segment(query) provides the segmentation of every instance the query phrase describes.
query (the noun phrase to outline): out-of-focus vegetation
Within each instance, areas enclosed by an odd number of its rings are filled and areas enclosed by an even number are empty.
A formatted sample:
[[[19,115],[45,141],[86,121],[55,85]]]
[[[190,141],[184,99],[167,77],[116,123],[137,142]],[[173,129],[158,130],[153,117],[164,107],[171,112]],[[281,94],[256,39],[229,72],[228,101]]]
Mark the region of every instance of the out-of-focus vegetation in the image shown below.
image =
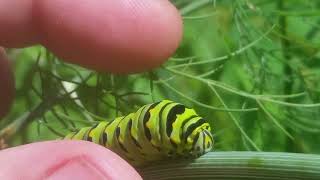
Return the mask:
[[[15,69],[17,98],[10,114],[0,124],[11,137],[6,140],[10,146],[31,142],[58,138],[68,132],[101,120],[109,120],[136,110],[140,105],[164,99],[169,99],[189,105],[211,122],[216,140],[215,151],[245,150],[320,153],[320,55],[319,51],[320,45],[320,1],[310,0],[222,0],[218,1],[208,0],[174,0],[175,5],[180,9],[184,19],[184,39],[176,54],[160,68],[152,71],[128,76],[94,72],[59,60],[40,46],[20,50],[10,49],[9,54]]]

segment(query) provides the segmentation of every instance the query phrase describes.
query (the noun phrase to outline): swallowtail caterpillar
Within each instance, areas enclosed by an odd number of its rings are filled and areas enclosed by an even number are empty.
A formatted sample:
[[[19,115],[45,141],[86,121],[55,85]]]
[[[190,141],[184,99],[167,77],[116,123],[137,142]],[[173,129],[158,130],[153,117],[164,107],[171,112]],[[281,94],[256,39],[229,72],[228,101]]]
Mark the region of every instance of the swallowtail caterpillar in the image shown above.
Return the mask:
[[[209,123],[198,115],[194,110],[183,105],[169,100],[162,101],[142,106],[138,111],[129,114],[125,116],[116,118],[110,122],[100,122],[92,127],[85,127],[76,132],[68,134],[64,139],[83,140],[90,141],[101,145],[108,148],[116,153],[133,165],[139,167],[148,163],[167,159],[184,158],[196,158],[212,150],[214,141]]]

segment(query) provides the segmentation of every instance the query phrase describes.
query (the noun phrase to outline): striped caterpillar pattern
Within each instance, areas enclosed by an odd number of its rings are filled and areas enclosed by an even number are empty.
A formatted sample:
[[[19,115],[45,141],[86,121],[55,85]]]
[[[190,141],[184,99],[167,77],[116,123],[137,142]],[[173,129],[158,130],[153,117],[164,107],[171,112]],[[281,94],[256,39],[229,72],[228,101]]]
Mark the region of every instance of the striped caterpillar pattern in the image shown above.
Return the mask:
[[[198,115],[193,109],[188,108],[181,104],[167,100],[162,101],[142,106],[137,112],[129,114],[125,116],[116,118],[110,122],[100,122],[92,127],[85,127],[76,132],[68,134],[64,139],[81,140],[90,141],[101,145],[110,149],[125,159],[131,164],[135,166],[142,166],[149,163],[167,159],[186,158],[196,158],[212,150],[214,141],[209,123]]]

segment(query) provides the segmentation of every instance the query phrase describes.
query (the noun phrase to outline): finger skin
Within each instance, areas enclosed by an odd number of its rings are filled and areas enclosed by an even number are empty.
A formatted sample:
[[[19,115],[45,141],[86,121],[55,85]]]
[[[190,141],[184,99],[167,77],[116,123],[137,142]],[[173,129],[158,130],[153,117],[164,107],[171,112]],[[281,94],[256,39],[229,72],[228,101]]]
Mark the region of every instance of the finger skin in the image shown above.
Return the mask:
[[[127,179],[138,180],[142,179],[138,173],[128,164],[117,155],[111,151],[103,147],[90,142],[80,141],[49,141],[47,142],[35,143],[8,149],[0,151],[0,175],[0,179],[12,180],[15,179],[32,179],[36,180],[45,179],[87,179],[98,180],[103,179],[116,180]]]
[[[36,38],[35,32],[33,28],[32,15],[32,0],[0,0],[0,46],[11,47],[23,47],[39,42]]]
[[[131,73],[144,71],[157,67],[173,54],[179,43],[182,37],[182,22],[180,14],[174,6],[167,0],[79,0],[75,1],[57,0],[1,0],[4,1],[12,1],[10,5],[19,7],[19,9],[24,15],[13,15],[20,11],[6,11],[5,17],[0,18],[0,24],[4,23],[8,24],[0,32],[0,39],[4,37],[9,33],[4,42],[0,40],[0,45],[9,46],[10,45],[21,46],[32,43],[39,43],[44,45],[58,56],[69,62],[79,64],[85,67],[101,71],[106,71],[116,73]],[[24,2],[20,4],[13,4],[18,1]],[[24,43],[18,45],[19,40]],[[2,2],[3,6],[7,4]],[[7,8],[3,7],[0,10]]]
[[[6,115],[8,113],[13,101],[15,93],[15,90],[14,77],[11,66],[5,54],[4,49],[0,47],[0,119]]]

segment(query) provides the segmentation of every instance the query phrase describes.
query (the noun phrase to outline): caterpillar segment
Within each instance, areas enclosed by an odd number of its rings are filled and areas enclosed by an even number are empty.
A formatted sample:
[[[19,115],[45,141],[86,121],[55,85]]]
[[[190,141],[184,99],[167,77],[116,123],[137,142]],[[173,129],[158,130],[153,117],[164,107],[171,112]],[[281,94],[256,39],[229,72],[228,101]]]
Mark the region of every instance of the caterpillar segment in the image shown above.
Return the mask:
[[[85,127],[76,132],[73,132],[64,137],[66,139],[90,141],[108,148],[121,156],[134,166],[142,166],[149,163],[166,159],[185,158],[196,158],[212,150],[214,143],[210,125],[207,121],[198,115],[194,110],[183,105],[169,100],[162,101],[145,105],[138,109],[135,113],[131,113],[125,116],[116,118],[110,122],[101,122],[92,127]]]

